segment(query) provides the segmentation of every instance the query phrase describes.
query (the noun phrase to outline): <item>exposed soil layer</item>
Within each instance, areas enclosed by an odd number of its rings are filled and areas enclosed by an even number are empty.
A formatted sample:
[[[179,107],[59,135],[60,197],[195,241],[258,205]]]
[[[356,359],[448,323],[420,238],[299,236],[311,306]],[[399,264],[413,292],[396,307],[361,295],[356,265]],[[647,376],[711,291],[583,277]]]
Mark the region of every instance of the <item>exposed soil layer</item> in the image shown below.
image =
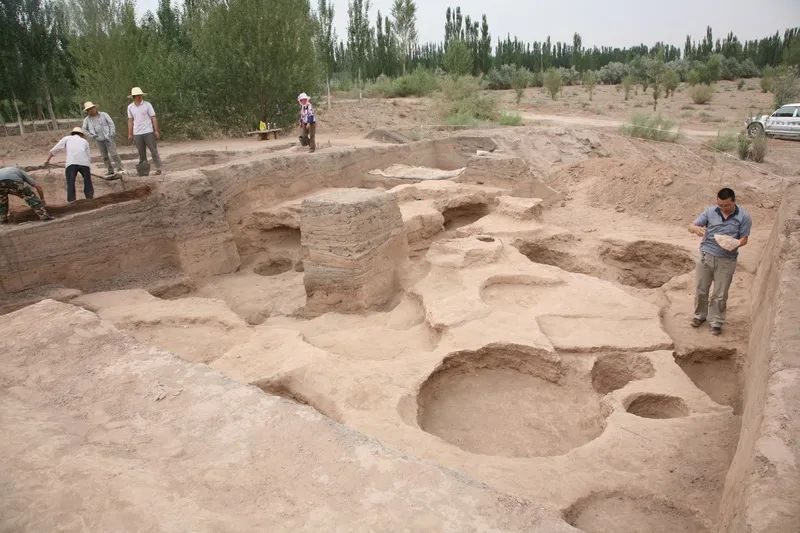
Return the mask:
[[[560,455],[597,437],[605,427],[604,411],[597,395],[591,388],[586,378],[568,370],[559,379],[552,379],[562,372],[546,360],[535,362],[536,356],[506,349],[497,349],[471,353],[463,353],[446,361],[423,385],[419,394],[418,422],[421,428],[465,450],[480,454],[510,457],[524,457]]]
[[[630,495],[622,493],[592,495],[577,502],[564,513],[567,522],[583,531],[590,533],[698,533],[709,531],[703,522],[691,511],[679,508],[654,496],[640,495]]]
[[[586,274],[597,274],[599,269],[596,265],[592,265],[577,257],[569,249],[574,247],[574,235],[559,235],[552,238],[536,241],[520,239],[514,242],[514,246],[524,255],[533,262],[555,266],[570,272]]]
[[[684,400],[680,398],[661,394],[648,394],[640,394],[628,401],[627,410],[630,413],[643,418],[663,419],[684,417],[689,414],[689,410]]]
[[[61,205],[53,204],[47,204],[46,208],[50,214],[59,217],[69,214],[83,212],[93,210],[104,206],[111,205],[133,200],[140,200],[150,195],[152,191],[151,187],[147,185],[140,185],[128,190],[116,192],[112,192],[90,199],[82,198],[70,203]],[[29,208],[16,210],[12,215],[12,222],[19,222],[39,220],[38,216]]]
[[[652,377],[655,373],[652,363],[646,355],[635,353],[618,353],[601,356],[597,359],[592,369],[592,384],[597,393],[604,394],[620,389],[632,381]]]
[[[700,349],[676,358],[678,364],[697,387],[705,392],[717,403],[733,407],[735,415],[741,412],[741,364],[737,357],[737,351],[733,349]]]
[[[57,289],[40,293],[81,306],[145,346],[166,349],[189,361],[188,377],[207,364],[230,385],[236,380],[295,403],[277,402],[298,412],[279,420],[320,418],[305,405],[346,427],[325,420],[340,434],[351,431],[362,439],[350,460],[364,467],[366,481],[377,481],[394,495],[400,474],[374,467],[368,435],[413,461],[434,465],[510,494],[509,502],[529,500],[552,513],[567,507],[565,521],[585,531],[705,531],[716,518],[740,423],[739,354],[747,353],[751,287],[774,192],[758,174],[725,161],[719,171],[749,206],[751,197],[764,196],[753,211],[760,223],[743,253],[724,338],[688,326],[696,239],[685,231],[695,206],[684,207],[684,186],[697,178],[674,161],[676,151],[685,149],[560,128],[542,131],[531,128],[413,143],[324,147],[311,157],[292,149],[288,155],[221,150],[175,153],[166,158],[169,173],[152,182],[154,193],[112,209],[70,217],[69,234],[78,229],[86,249],[64,254],[65,224],[31,224],[0,235],[14,245],[8,259],[0,253],[0,267],[19,271],[7,293],[51,278],[35,264],[63,273]],[[397,235],[418,237],[415,262],[399,257],[390,265],[403,271],[385,306],[346,315],[336,306],[323,314],[309,312],[304,269],[315,270],[300,216],[309,198],[331,188],[384,189],[404,207]],[[611,185],[615,190],[669,197],[677,206],[668,218],[636,211],[633,199],[609,210],[603,203],[615,195],[589,194]],[[368,173],[401,162],[418,167],[467,170],[458,179],[414,182]],[[279,458],[303,469],[331,494],[345,495],[336,476],[318,476],[303,440],[286,438],[288,452]],[[117,255],[149,265],[168,257],[169,275],[148,275],[138,263],[112,266]],[[608,178],[603,170],[628,178],[632,169],[646,169],[660,187]],[[94,256],[90,237],[104,231],[114,253]],[[92,292],[124,275],[126,284],[147,290]],[[250,444],[221,440],[232,453],[247,457]],[[99,328],[74,330],[67,344],[93,336]],[[552,191],[553,198],[543,201],[514,194],[544,190]],[[248,485],[253,493],[284,496],[286,484],[261,491]],[[236,410],[228,428],[252,423]],[[137,367],[121,369],[134,384]],[[569,527],[558,517],[548,532]],[[353,261],[343,255],[330,273]],[[318,250],[327,254],[335,245],[322,241]],[[266,416],[259,423],[272,428],[277,420]],[[383,500],[382,491],[367,494],[369,500]],[[277,439],[264,443],[268,450],[285,441]],[[190,377],[181,383],[187,391],[195,385]],[[402,480],[425,495],[412,478]],[[342,230],[343,245],[355,232]],[[171,171],[209,166],[193,173]],[[192,439],[202,449],[204,435]],[[102,426],[104,414],[92,412]]]
[[[658,288],[674,277],[690,271],[694,268],[695,261],[686,250],[677,246],[661,242],[649,241],[637,241],[630,243],[610,243],[602,249],[600,254],[603,261],[619,270],[619,282],[631,286],[643,288]]]
[[[253,272],[259,275],[266,276],[272,276],[293,270],[294,266],[294,262],[290,259],[284,258],[278,258],[276,259],[272,259],[258,264],[253,268]]]
[[[485,204],[467,204],[445,210],[442,214],[444,218],[444,226],[445,230],[453,230],[471,224],[476,221],[485,216],[489,213],[489,207]]]

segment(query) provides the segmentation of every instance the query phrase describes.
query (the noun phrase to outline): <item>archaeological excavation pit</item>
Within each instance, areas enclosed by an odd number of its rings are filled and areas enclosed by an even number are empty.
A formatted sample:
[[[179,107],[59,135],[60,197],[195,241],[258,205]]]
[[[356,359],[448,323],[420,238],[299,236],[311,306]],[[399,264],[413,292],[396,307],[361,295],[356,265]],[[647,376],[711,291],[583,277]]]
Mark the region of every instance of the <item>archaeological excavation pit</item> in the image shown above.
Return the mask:
[[[600,493],[581,499],[565,511],[564,515],[567,522],[587,533],[617,533],[621,532],[654,533],[703,533],[709,531],[702,519],[690,510],[678,507],[665,500],[649,495],[633,495],[622,493],[604,494]]]
[[[695,262],[689,252],[678,246],[668,243],[652,241],[637,241],[629,243],[610,243],[602,247],[600,255],[604,263],[617,270],[618,281],[623,284],[641,288],[658,288],[674,277],[690,272],[694,268]]]
[[[719,404],[733,407],[737,415],[741,409],[741,362],[735,349],[727,348],[718,348],[716,349],[703,349],[693,350],[687,353],[675,354],[676,362],[697,387],[709,395],[711,399]]]
[[[450,355],[422,386],[418,396],[418,423],[421,429],[463,449],[477,454],[510,457],[528,457],[560,455],[597,437],[605,427],[606,410],[587,381],[577,376],[550,354],[542,354],[511,346],[486,348],[476,352],[464,352]]]
[[[286,507],[304,523],[347,528],[345,515],[368,516],[395,516],[409,530],[446,529],[449,522],[426,521],[446,508],[471,517],[500,511],[502,520],[481,522],[491,529],[557,531],[727,531],[742,509],[759,509],[759,498],[738,488],[753,485],[752,466],[762,460],[761,435],[780,440],[760,419],[783,420],[769,401],[791,389],[771,364],[782,341],[772,330],[787,316],[774,311],[793,291],[784,274],[792,212],[787,206],[771,238],[765,228],[742,255],[742,277],[729,311],[732,325],[720,340],[687,325],[692,302],[690,275],[697,243],[682,224],[631,217],[627,225],[604,224],[602,210],[578,197],[577,205],[513,195],[552,186],[525,171],[537,162],[523,149],[496,139],[451,137],[443,140],[315,153],[184,154],[185,169],[148,184],[152,191],[104,208],[72,213],[53,223],[0,228],[0,269],[16,273],[0,279],[3,312],[14,311],[0,323],[1,378],[10,392],[4,402],[13,434],[0,448],[4,468],[17,481],[62,464],[75,469],[71,481],[82,495],[99,493],[115,506],[132,505],[133,518],[176,517],[162,502],[196,502],[184,517],[220,508],[219,493],[233,514],[250,516],[254,509]],[[19,498],[51,526],[66,483],[57,479],[43,493],[18,483]],[[449,179],[421,181],[369,173],[397,165],[465,171]],[[46,442],[74,442],[76,426],[93,450],[76,462],[69,446],[34,454]],[[540,146],[582,144],[567,130],[556,135],[530,132]],[[104,515],[108,526],[117,518],[87,499],[86,517]],[[17,340],[32,322],[38,327],[30,348]],[[317,522],[292,502],[307,502],[325,521]],[[562,153],[554,148],[554,159],[535,173],[546,177]],[[204,492],[209,483],[222,488],[211,498]],[[129,464],[141,465],[139,477],[129,474]],[[382,529],[374,522],[349,529]],[[572,223],[573,209],[588,211]],[[751,322],[759,338],[748,339]]]
[[[634,353],[618,353],[599,356],[592,368],[592,385],[598,393],[605,394],[620,389],[632,381],[649,378],[655,375],[654,367],[648,357],[642,354]]]
[[[626,407],[627,412],[642,418],[663,419],[687,417],[689,413],[688,407],[683,399],[669,395],[659,394],[651,394],[647,393],[638,395],[628,400]]]

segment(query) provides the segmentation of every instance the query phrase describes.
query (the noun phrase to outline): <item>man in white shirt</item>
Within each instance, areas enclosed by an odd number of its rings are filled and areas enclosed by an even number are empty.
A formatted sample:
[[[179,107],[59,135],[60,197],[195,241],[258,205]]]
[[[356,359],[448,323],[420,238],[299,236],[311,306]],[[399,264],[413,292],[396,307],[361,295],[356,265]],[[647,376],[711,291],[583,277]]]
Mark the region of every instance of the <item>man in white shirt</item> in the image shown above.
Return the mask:
[[[133,141],[139,154],[139,165],[147,165],[147,154],[145,150],[149,149],[157,169],[155,175],[161,175],[161,161],[158,153],[157,142],[160,137],[160,129],[153,106],[148,102],[143,100],[144,92],[138,87],[133,87],[130,96],[134,101],[127,107],[128,121],[128,139]]]
[[[66,152],[65,169],[68,202],[74,202],[76,198],[75,182],[77,173],[82,175],[84,186],[84,197],[88,199],[93,198],[94,191],[92,182],[90,169],[91,161],[89,143],[84,139],[85,133],[80,127],[75,127],[70,134],[64,137],[51,149],[44,166],[48,165],[55,152],[63,150]]]
[[[94,139],[107,168],[107,176],[111,176],[115,175],[115,170],[112,164],[112,160],[116,167],[116,173],[124,174],[123,164],[118,154],[114,139],[115,133],[115,124],[111,118],[107,113],[99,111],[96,104],[88,100],[84,105],[84,110],[87,114],[83,124],[83,130],[87,132],[90,137]]]

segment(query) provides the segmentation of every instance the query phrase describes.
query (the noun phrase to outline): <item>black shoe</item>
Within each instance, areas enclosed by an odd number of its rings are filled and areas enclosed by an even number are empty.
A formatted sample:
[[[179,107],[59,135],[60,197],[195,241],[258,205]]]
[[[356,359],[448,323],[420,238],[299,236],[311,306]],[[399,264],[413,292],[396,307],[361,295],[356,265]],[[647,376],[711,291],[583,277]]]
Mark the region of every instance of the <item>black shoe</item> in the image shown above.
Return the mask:
[[[722,328],[719,326],[712,326],[711,329],[711,334],[717,336],[719,336],[722,332]]]
[[[690,325],[695,328],[696,328],[702,325],[706,320],[707,319],[700,319],[695,317],[691,320]]]

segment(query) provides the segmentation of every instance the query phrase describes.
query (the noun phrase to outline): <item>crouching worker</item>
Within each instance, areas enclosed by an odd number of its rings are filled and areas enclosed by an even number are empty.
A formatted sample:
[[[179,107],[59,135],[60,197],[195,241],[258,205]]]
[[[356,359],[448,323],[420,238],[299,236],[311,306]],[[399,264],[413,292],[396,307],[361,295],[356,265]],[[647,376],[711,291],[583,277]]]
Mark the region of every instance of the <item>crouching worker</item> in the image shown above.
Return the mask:
[[[45,221],[54,219],[54,217],[50,216],[45,209],[44,194],[42,187],[35,182],[29,174],[18,168],[14,167],[4,167],[0,169],[0,223],[9,223],[9,194],[22,198],[33,211],[38,215],[40,219]],[[36,196],[34,189],[38,192],[39,197]]]

